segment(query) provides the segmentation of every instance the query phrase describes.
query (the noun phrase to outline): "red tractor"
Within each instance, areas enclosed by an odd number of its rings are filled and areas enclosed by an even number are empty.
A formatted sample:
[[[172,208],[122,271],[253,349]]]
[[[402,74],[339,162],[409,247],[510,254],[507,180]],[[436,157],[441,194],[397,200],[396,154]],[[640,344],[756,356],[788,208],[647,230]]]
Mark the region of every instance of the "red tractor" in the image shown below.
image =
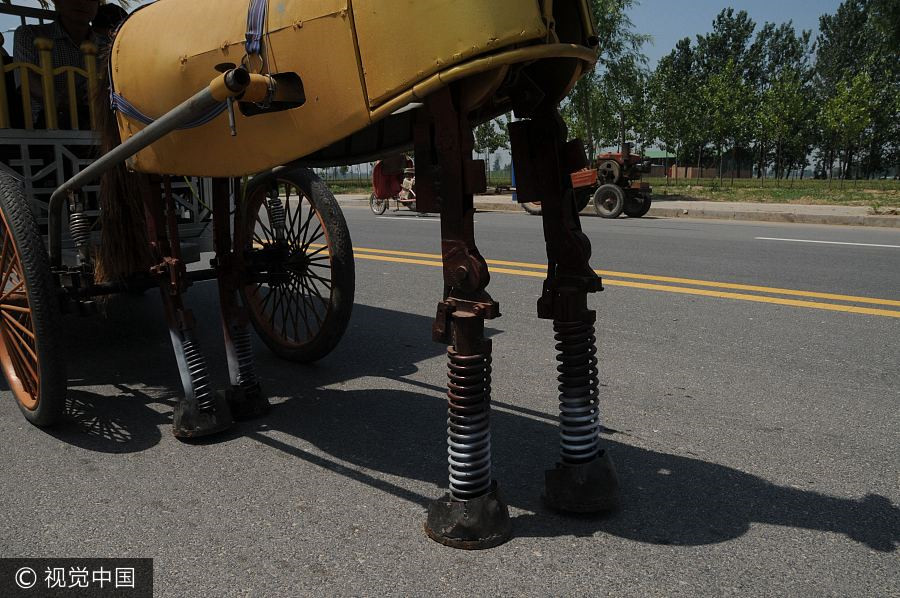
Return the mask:
[[[571,174],[579,207],[584,207],[592,199],[596,213],[603,218],[618,218],[623,211],[628,217],[642,217],[647,213],[651,205],[651,187],[649,183],[641,181],[642,175],[650,172],[650,163],[644,161],[642,156],[630,154],[630,144],[625,144],[621,153],[605,153],[598,156],[596,169],[585,169]]]

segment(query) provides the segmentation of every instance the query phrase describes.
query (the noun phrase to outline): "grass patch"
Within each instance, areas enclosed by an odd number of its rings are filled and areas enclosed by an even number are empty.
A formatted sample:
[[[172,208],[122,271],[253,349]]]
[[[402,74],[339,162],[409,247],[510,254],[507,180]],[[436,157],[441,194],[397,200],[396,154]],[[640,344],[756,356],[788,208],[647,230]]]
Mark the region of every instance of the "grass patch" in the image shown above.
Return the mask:
[[[900,181],[889,180],[863,181],[840,181],[808,180],[783,181],[748,179],[735,179],[733,186],[730,179],[723,179],[721,186],[717,179],[686,180],[669,179],[666,186],[666,178],[647,178],[653,187],[654,195],[711,201],[773,203],[817,205],[838,205],[870,207],[876,213],[900,209]]]

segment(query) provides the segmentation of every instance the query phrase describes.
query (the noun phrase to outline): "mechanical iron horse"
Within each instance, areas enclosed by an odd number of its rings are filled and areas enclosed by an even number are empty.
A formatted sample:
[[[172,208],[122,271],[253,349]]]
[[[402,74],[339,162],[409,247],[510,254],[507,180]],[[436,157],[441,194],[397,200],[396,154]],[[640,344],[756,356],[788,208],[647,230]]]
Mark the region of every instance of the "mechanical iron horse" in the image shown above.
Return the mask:
[[[581,230],[570,174],[587,166],[582,144],[569,140],[557,107],[581,76],[595,67],[598,42],[587,0],[456,0],[452,3],[403,0],[159,0],[134,12],[118,29],[106,64],[88,74],[105,78],[92,118],[104,137],[104,154],[54,188],[47,204],[47,249],[24,188],[12,175],[0,174],[0,272],[0,363],[24,415],[37,426],[51,425],[65,405],[66,377],[57,324],[61,307],[86,307],[96,296],[159,286],[183,387],[174,415],[173,432],[182,439],[212,434],[230,427],[235,419],[264,415],[269,404],[256,376],[250,341],[251,327],[279,357],[301,362],[319,359],[333,349],[347,326],[353,301],[354,273],[351,238],[338,204],[311,168],[368,161],[413,150],[416,163],[416,210],[440,214],[444,286],[433,327],[434,340],[448,345],[449,493],[429,505],[425,530],[433,540],[459,548],[487,548],[504,542],[512,534],[509,513],[491,473],[491,341],[484,336],[485,321],[501,316],[499,305],[487,291],[491,273],[473,238],[473,195],[486,190],[484,163],[473,159],[473,126],[513,110],[518,119],[509,129],[520,203],[540,201],[549,267],[537,304],[538,317],[553,321],[558,363],[561,461],[546,473],[544,499],[550,507],[569,512],[599,512],[616,507],[619,487],[609,454],[601,447],[594,310],[588,309],[587,295],[602,290],[600,278],[590,266],[591,244]],[[209,177],[215,257],[209,270],[187,272],[181,243],[174,177]],[[230,377],[229,389],[213,388],[184,291],[197,280],[217,280]],[[98,251],[85,224],[86,192],[98,179],[102,240]],[[76,258],[63,259],[65,214]],[[396,44],[396,23],[410,25],[403,44]]]

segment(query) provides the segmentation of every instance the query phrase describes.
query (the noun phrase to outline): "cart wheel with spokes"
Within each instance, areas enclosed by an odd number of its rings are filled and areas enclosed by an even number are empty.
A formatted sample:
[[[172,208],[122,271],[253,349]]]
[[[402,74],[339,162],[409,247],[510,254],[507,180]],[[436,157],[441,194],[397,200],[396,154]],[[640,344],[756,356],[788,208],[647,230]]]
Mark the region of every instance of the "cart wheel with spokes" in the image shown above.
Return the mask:
[[[337,201],[324,183],[309,168],[279,169],[254,177],[248,185],[243,202],[238,208],[235,226],[235,249],[243,252],[247,282],[241,286],[240,293],[256,332],[271,350],[280,357],[298,362],[310,362],[320,359],[333,350],[346,330],[352,310],[355,286],[353,252],[349,231]]]
[[[59,419],[65,408],[66,381],[65,366],[61,353],[59,300],[50,270],[48,256],[25,194],[15,180],[5,175],[0,175],[0,364],[9,387],[26,419],[38,426],[50,426]]]
[[[378,198],[374,192],[370,195],[369,202],[371,211],[376,215],[380,215],[384,214],[387,209],[389,201],[388,199],[384,199]]]

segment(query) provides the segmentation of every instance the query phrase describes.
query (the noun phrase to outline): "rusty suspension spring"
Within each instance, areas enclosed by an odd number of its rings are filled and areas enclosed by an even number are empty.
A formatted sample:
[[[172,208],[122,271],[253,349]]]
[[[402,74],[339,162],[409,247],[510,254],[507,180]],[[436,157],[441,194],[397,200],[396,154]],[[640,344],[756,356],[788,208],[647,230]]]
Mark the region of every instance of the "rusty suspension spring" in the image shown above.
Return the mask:
[[[599,437],[600,425],[598,397],[598,376],[595,329],[590,322],[564,322],[554,319],[554,327],[557,351],[560,410],[560,439],[562,460],[566,463],[577,464],[592,461],[600,451]]]
[[[491,354],[467,356],[458,355],[451,347],[448,351],[449,370],[448,397],[448,456],[451,494],[455,500],[467,500],[479,497],[489,491],[491,484],[491,465],[490,408]]]
[[[215,407],[215,401],[210,384],[210,380],[204,356],[195,342],[189,338],[183,338],[181,342],[185,360],[193,389],[195,398],[200,411],[212,411]]]

